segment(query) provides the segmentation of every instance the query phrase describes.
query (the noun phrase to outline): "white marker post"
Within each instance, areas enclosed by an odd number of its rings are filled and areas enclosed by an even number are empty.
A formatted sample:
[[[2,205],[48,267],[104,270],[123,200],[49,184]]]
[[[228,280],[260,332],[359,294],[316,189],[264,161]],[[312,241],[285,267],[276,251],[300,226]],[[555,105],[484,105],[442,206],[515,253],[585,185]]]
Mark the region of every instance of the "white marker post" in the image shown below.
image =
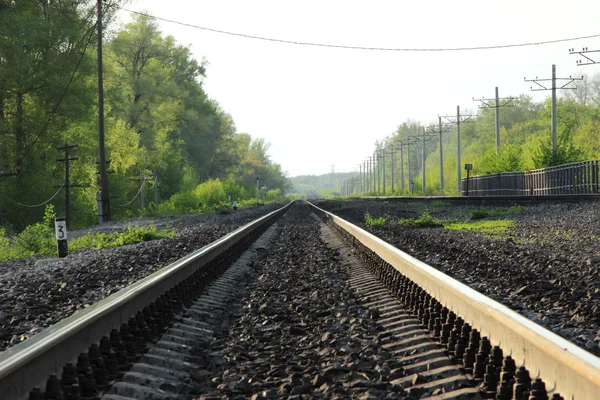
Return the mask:
[[[68,255],[67,236],[67,228],[65,218],[55,218],[55,228],[57,243],[58,254],[59,258],[63,258]]]

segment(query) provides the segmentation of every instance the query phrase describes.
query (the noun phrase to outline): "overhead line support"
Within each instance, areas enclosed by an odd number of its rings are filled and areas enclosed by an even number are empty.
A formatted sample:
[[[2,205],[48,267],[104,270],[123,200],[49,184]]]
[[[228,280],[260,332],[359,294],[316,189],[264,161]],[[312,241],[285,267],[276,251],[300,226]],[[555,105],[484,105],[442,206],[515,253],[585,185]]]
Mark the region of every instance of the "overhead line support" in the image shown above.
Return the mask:
[[[582,51],[577,51],[573,49],[574,48],[569,49],[569,54],[573,55],[574,54],[578,54],[587,60],[588,61],[577,60],[576,63],[578,66],[589,65],[599,64],[600,62],[600,61],[596,61],[586,54],[595,53],[596,53],[600,52],[600,50],[590,50],[586,47],[581,50]]]
[[[501,152],[500,151],[500,137],[499,114],[499,108],[510,107],[512,102],[516,98],[512,97],[500,98],[498,92],[498,87],[495,87],[495,98],[491,99],[484,99],[486,98],[477,99],[473,98],[473,100],[481,102],[480,109],[486,109],[495,108],[495,124],[496,146],[497,153]]]
[[[460,132],[460,124],[469,121],[475,115],[465,114],[460,115],[460,106],[457,106],[457,112],[456,116],[446,115],[441,117],[447,120],[448,122],[456,124],[457,132],[457,182],[458,193],[462,193],[462,187],[461,176],[462,172],[461,163],[461,155]]]
[[[67,228],[70,228],[71,213],[70,206],[71,205],[70,198],[70,188],[78,187],[82,187],[82,185],[75,184],[71,184],[70,179],[70,167],[71,161],[79,160],[79,157],[70,157],[69,155],[70,151],[78,147],[78,145],[64,145],[66,146],[56,147],[57,150],[66,152],[64,158],[58,159],[55,161],[59,162],[65,162],[65,181],[64,185],[65,191],[65,221]]]
[[[552,78],[541,79],[537,78],[528,80],[529,79],[524,78],[524,82],[532,82],[536,84],[537,88],[531,87],[531,91],[540,91],[551,90],[552,94],[552,121],[551,125],[552,135],[552,142],[553,154],[556,155],[557,149],[557,134],[556,111],[557,104],[556,95],[556,89],[569,89],[573,90],[577,88],[567,86],[577,80],[582,80],[583,76],[579,78],[574,78],[570,76],[569,78],[556,78],[556,65],[552,64]],[[557,81],[568,81],[563,85],[557,88]],[[549,80],[552,86],[548,87],[540,82],[548,82]]]

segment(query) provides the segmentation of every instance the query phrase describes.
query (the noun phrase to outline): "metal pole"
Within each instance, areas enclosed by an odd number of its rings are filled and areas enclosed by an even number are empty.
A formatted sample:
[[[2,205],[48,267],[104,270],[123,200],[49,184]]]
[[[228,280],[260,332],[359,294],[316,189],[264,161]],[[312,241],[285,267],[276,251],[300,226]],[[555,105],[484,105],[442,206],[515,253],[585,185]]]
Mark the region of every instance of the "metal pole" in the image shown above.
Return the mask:
[[[78,145],[66,145],[61,147],[57,147],[57,150],[64,150],[65,155],[64,159],[57,159],[57,162],[65,162],[65,181],[64,185],[65,191],[65,217],[64,219],[66,227],[70,227],[71,215],[71,209],[70,192],[71,188],[75,187],[79,187],[82,185],[72,185],[70,181],[70,162],[74,161],[79,159],[79,157],[70,157],[70,151],[78,147]]]
[[[377,166],[377,194],[380,195],[381,193],[381,174],[380,167],[381,169],[380,157],[380,153],[377,153],[376,168]]]
[[[363,184],[363,194],[366,194],[368,191],[368,173],[367,169],[368,161],[366,160],[364,161],[363,162],[363,169],[364,173]]]
[[[102,41],[102,0],[97,0],[97,30],[98,42],[97,46],[98,62],[98,125],[99,149],[100,177],[100,183],[101,191],[100,198],[99,223],[110,222],[110,212],[108,188],[105,151],[104,124],[104,104],[103,81]]]
[[[258,207],[259,203],[259,178],[257,175],[256,180],[257,185],[256,188],[256,204]]]
[[[155,206],[158,206],[158,194],[157,187],[158,173],[156,170],[153,175],[154,185],[154,200]]]
[[[70,228],[70,163],[69,154],[70,146],[64,146],[65,154],[65,223],[67,228]]]
[[[392,195],[394,195],[394,145],[392,145],[391,148],[391,187]]]
[[[145,181],[145,177],[143,173],[145,171],[141,170],[140,173],[140,184],[141,188],[140,191],[141,209],[144,210],[145,208],[145,195],[144,191]]]
[[[376,189],[376,183],[375,164],[375,153],[373,153],[371,164],[372,166],[372,191],[375,195]]]
[[[359,194],[361,191],[362,174],[362,167],[359,163],[359,171],[358,184],[358,188]]]
[[[457,161],[457,171],[458,193],[461,193],[461,156],[460,133],[460,106],[457,106]]]
[[[499,155],[500,151],[500,136],[499,115],[499,96],[498,87],[495,87],[495,124],[496,144],[497,152]]]
[[[370,157],[367,157],[366,162],[365,160],[366,166],[366,185],[365,190],[366,188],[366,194],[370,193],[370,187],[371,183],[370,174]]]
[[[411,169],[410,150],[410,137],[407,142],[407,158],[408,179],[409,189],[411,186]]]
[[[442,123],[441,121],[442,117],[438,117],[439,121],[438,120],[439,126],[439,139],[440,161],[440,188],[443,195],[444,183],[444,171],[443,158],[442,137]]]
[[[556,122],[556,66],[554,63],[552,66],[552,122],[551,126],[552,132],[552,141],[553,155],[556,155],[557,149],[557,145]]]
[[[426,168],[425,151],[425,127],[423,127],[422,140],[422,195],[424,195],[426,191],[426,173],[425,166]]]
[[[386,174],[385,155],[385,151],[386,150],[382,151],[382,162],[383,180],[383,194],[385,197],[386,193]]]
[[[401,190],[403,194],[405,189],[404,174],[404,163],[403,150],[403,146],[401,142],[400,153],[400,159],[401,179]]]
[[[370,193],[371,180],[370,171],[371,168],[370,163],[370,156],[369,156],[366,161],[367,170],[366,179],[366,192],[367,194]]]
[[[361,194],[362,194],[362,185],[363,181],[362,170],[362,164],[358,164],[358,193]]]

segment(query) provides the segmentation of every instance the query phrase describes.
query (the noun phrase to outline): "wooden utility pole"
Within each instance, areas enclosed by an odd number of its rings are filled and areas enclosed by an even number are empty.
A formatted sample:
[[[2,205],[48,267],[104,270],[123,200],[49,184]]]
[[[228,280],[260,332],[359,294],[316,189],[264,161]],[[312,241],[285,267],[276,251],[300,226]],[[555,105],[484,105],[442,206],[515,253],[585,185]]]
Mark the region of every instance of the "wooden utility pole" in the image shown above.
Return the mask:
[[[158,173],[159,172],[155,171],[153,173],[153,186],[154,202],[155,206],[158,206]]]
[[[57,147],[57,150],[65,152],[65,158],[55,160],[58,162],[65,162],[65,181],[64,185],[65,191],[65,221],[67,228],[70,228],[70,188],[75,187],[81,187],[81,185],[72,185],[70,182],[70,162],[74,161],[79,159],[79,157],[69,157],[69,151],[78,147],[78,145],[66,145],[61,147]]]
[[[0,171],[0,178],[3,178],[12,176],[16,176],[19,174],[15,173],[5,173],[2,171]],[[0,226],[2,226],[4,225],[4,221],[1,204],[0,205]]]
[[[130,178],[130,180],[134,181],[138,181],[140,185],[139,191],[138,192],[140,196],[140,205],[142,210],[146,209],[145,208],[145,193],[144,189],[146,181],[152,180],[155,181],[156,177],[149,178],[144,175],[144,170],[140,170],[140,174],[139,177],[135,178]],[[156,197],[156,192],[155,195]]]
[[[103,79],[102,38],[103,40],[102,25],[102,0],[97,0],[97,42],[98,84],[98,127],[99,149],[100,185],[100,193],[98,205],[99,210],[99,223],[101,224],[110,221],[110,212],[108,186],[106,166],[105,144],[104,127],[104,104]]]

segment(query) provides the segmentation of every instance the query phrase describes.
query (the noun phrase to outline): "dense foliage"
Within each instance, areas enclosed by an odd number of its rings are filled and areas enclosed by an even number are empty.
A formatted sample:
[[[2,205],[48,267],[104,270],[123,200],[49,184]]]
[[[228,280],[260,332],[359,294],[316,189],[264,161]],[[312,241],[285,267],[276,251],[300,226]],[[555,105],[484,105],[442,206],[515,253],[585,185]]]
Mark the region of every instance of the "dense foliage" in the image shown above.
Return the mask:
[[[496,150],[495,133],[495,109],[484,109],[467,123],[461,124],[461,176],[467,176],[463,166],[468,163],[473,165],[472,175],[528,170],[593,159],[600,159],[600,74],[592,78],[587,77],[576,90],[557,101],[557,151],[553,152],[551,137],[551,100],[537,103],[525,94],[514,100],[511,107],[500,109],[500,151]],[[387,175],[387,194],[391,193],[390,167],[389,154],[395,152],[395,194],[401,194],[399,143],[410,140],[412,144],[403,146],[405,194],[409,192],[409,179],[414,182],[414,194],[422,194],[423,149],[422,143],[424,125],[408,120],[398,126],[393,134],[376,144],[376,151],[385,151],[388,156],[386,163]],[[458,185],[457,154],[457,138],[455,125],[446,125],[442,140],[444,184],[444,194],[456,194]],[[440,194],[440,167],[439,134],[425,136],[425,172],[426,194]],[[438,120],[431,125],[437,129]],[[408,163],[410,151],[410,166]]]
[[[330,197],[339,196],[341,192],[341,188],[347,180],[351,179],[357,175],[351,172],[333,172],[328,174],[318,175],[302,175],[289,178],[291,183],[299,196],[303,196],[306,190],[315,190],[325,197]]]
[[[201,204],[214,204],[228,200],[253,198],[256,194],[256,174],[261,175],[260,185],[284,193],[287,186],[287,178],[279,165],[271,161],[268,155],[269,143],[237,131],[232,118],[204,91],[202,83],[206,76],[207,60],[194,60],[189,48],[176,43],[172,37],[163,35],[154,20],[145,16],[136,16],[132,22],[105,36],[104,53],[105,127],[112,217],[117,218],[141,212],[164,210],[176,211],[180,203],[185,210],[197,210]],[[41,204],[56,195],[51,201],[58,215],[64,215],[65,190],[59,188],[65,182],[65,163],[56,161],[66,155],[56,147],[77,145],[68,156],[79,158],[71,162],[71,184],[82,185],[71,189],[72,226],[90,225],[97,221],[98,166],[97,71],[95,0],[40,1],[36,0],[0,1],[0,175],[15,173],[19,175],[0,177],[0,225],[15,232],[43,218],[44,208]],[[115,7],[109,1],[105,3],[105,28],[111,32]],[[204,182],[214,182],[210,188],[203,188]]]

